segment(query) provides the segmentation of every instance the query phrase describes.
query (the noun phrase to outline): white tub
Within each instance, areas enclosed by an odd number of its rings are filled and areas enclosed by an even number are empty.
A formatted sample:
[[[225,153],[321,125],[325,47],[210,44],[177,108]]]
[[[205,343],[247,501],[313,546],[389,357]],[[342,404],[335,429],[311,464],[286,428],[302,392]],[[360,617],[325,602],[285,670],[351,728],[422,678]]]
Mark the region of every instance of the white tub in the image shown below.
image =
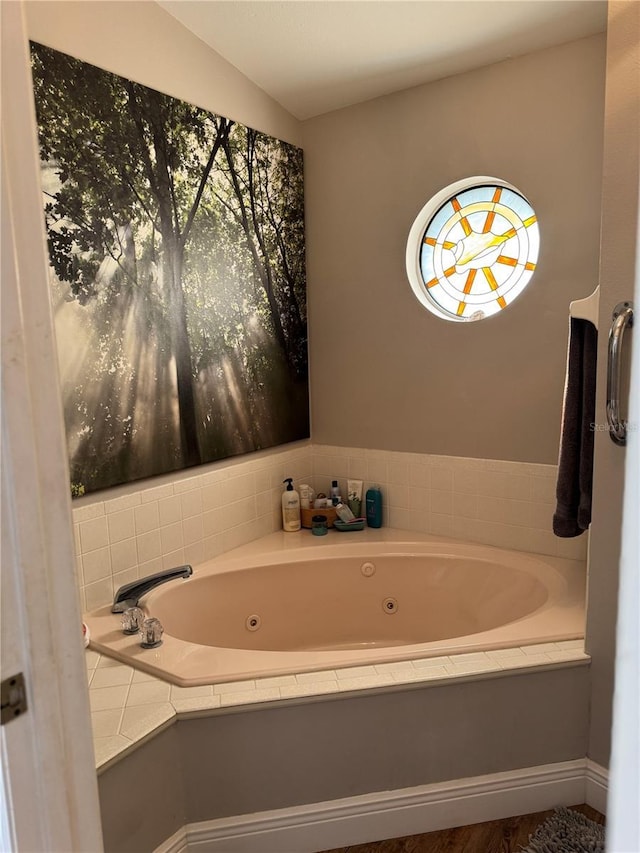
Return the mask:
[[[86,616],[95,649],[182,686],[189,686],[398,660],[420,658],[581,638],[584,633],[585,567],[580,563],[387,529],[345,533],[333,531],[324,537],[314,537],[307,531],[273,534],[194,568],[191,579],[171,581],[143,598],[144,609],[160,619],[165,629],[162,647],[143,650],[135,637],[126,637],[119,629],[121,618],[105,607]]]

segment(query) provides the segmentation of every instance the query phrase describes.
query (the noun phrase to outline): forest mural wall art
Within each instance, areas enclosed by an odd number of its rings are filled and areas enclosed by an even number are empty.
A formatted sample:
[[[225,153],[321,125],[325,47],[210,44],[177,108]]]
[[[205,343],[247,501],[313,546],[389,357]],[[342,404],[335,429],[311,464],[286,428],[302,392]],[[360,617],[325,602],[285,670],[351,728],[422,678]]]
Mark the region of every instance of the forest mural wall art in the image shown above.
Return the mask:
[[[36,43],[31,48],[51,280],[73,493],[83,493],[308,437],[309,425],[302,151],[289,144]]]

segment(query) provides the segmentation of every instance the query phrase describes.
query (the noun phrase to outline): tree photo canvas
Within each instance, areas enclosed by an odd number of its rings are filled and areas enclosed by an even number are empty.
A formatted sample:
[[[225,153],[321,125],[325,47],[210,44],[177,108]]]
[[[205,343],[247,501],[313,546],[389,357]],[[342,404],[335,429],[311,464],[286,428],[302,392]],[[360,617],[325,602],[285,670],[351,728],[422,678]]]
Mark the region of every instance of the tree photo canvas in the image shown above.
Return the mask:
[[[51,284],[73,493],[79,494],[309,437],[309,421],[302,150],[287,143],[34,42],[31,51]]]

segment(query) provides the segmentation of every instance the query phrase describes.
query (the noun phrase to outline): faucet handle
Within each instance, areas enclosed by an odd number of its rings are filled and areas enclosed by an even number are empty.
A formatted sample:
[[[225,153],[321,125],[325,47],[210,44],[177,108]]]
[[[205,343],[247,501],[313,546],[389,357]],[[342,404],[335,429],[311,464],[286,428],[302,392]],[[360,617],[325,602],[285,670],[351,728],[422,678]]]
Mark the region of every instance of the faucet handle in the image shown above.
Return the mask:
[[[140,644],[142,648],[154,648],[158,646],[162,643],[162,634],[165,632],[158,618],[153,617],[145,619],[141,629],[142,640]]]
[[[139,633],[143,625],[145,618],[144,612],[138,607],[131,607],[124,611],[122,619],[122,625],[123,633],[130,635]]]

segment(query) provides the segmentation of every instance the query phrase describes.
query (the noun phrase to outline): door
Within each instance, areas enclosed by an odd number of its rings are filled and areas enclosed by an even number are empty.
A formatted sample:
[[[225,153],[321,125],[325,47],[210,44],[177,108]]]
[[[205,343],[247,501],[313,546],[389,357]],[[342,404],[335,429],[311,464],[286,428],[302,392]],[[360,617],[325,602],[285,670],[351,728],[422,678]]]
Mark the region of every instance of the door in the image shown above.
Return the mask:
[[[79,606],[74,575],[74,554],[67,463],[49,293],[40,195],[37,146],[26,33],[21,2],[0,3],[2,19],[2,259],[2,461],[1,484],[2,512],[2,571],[1,580],[2,632],[2,678],[24,674],[28,709],[1,726],[0,835],[4,850],[55,853],[102,851],[102,842]]]
[[[640,227],[637,244],[634,323],[635,340],[633,344],[629,408],[629,430],[627,436],[627,454],[625,462],[625,481],[619,589],[611,769],[608,809],[608,830],[607,849],[612,853],[633,853],[640,850],[640,697],[640,528],[640,516],[640,338]]]

